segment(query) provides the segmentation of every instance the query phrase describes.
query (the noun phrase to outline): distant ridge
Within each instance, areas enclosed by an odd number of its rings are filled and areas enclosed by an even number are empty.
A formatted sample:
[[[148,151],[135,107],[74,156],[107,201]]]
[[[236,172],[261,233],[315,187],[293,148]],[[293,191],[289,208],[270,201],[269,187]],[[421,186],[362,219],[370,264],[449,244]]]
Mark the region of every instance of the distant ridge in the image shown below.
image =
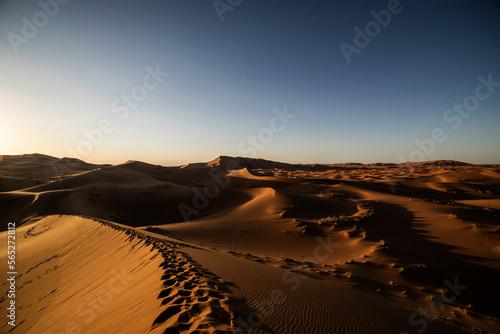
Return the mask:
[[[117,166],[130,165],[147,166],[156,166],[154,165],[146,162],[135,160],[127,160],[126,162],[115,165]]]
[[[451,160],[433,160],[433,161],[413,162],[406,162],[401,164],[424,166],[450,166],[448,167],[457,166],[471,166],[475,164],[473,164],[468,163],[459,161]]]
[[[236,157],[221,155],[207,162],[187,163],[178,167],[182,169],[193,169],[208,168],[229,169],[229,170],[246,168],[253,169],[282,169],[289,170],[293,169],[312,170],[318,171],[338,167],[354,168],[361,167],[373,167],[404,166],[444,166],[448,167],[457,166],[470,166],[474,164],[453,160],[436,160],[417,162],[410,161],[399,163],[385,163],[381,162],[373,163],[346,162],[342,163],[322,164],[313,163],[309,164],[295,164],[269,160],[260,158],[253,158],[236,156]],[[80,159],[67,157],[60,158],[38,153],[29,153],[31,154],[13,155],[3,155],[4,164],[10,162],[29,162],[86,165],[96,167],[109,167],[114,165],[108,164],[94,164],[86,162]],[[159,166],[157,165],[135,160],[128,160],[115,166],[131,164],[146,166]]]
[[[32,153],[30,154],[24,154],[10,157],[18,157],[26,161],[31,160],[42,161],[46,161],[50,162],[51,161],[55,161],[59,159],[57,158],[52,156],[36,153]]]
[[[86,162],[80,159],[67,157],[59,158],[43,154],[37,153],[30,153],[32,154],[10,155],[2,155],[3,158],[2,161],[4,165],[13,164],[25,164],[24,166],[29,163],[31,164],[46,165],[65,165],[70,166],[77,165],[80,167],[88,167],[97,168],[109,166],[111,165],[107,164],[94,164]],[[23,165],[19,165],[20,168]]]
[[[390,163],[364,163],[352,162],[329,164],[293,164],[268,160],[259,158],[234,157],[226,156],[220,156],[206,163],[187,164],[192,168],[213,167],[232,169],[240,169],[244,168],[255,169],[275,169],[273,168],[289,170],[293,169],[312,170],[319,171],[337,167],[355,168],[359,167],[363,168],[378,167],[392,167],[400,165],[403,166],[446,166],[450,167],[455,166],[470,166],[474,164],[452,160],[438,160],[418,162]],[[237,165],[237,168],[227,168],[230,164]]]
[[[224,156],[220,156],[206,163],[206,167],[212,167],[223,168],[227,170],[241,169],[245,168],[250,169],[278,169],[291,170],[295,169],[314,170],[325,170],[329,168],[329,165],[315,164],[293,164],[287,163],[268,160],[260,158],[236,157]]]

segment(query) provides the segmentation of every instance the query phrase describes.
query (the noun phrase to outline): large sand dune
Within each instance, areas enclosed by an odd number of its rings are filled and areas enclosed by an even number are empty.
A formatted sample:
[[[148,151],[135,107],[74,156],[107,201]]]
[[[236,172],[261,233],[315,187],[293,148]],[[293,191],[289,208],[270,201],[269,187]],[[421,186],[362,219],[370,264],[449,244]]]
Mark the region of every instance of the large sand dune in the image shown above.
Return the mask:
[[[2,230],[11,221],[17,221],[18,272],[17,281],[17,326],[13,329],[3,321],[1,331],[17,333],[137,333],[211,333],[234,332],[275,333],[418,333],[500,332],[500,290],[497,285],[500,269],[500,167],[468,164],[453,161],[395,164],[294,165],[259,159],[220,157],[209,162],[166,167],[133,161],[118,165],[94,165],[75,159],[62,159],[36,154],[17,156],[4,156],[0,165],[0,197]],[[1,232],[1,248],[6,249],[7,232]],[[8,299],[3,295],[1,308],[5,310]],[[0,261],[8,261],[3,250]]]

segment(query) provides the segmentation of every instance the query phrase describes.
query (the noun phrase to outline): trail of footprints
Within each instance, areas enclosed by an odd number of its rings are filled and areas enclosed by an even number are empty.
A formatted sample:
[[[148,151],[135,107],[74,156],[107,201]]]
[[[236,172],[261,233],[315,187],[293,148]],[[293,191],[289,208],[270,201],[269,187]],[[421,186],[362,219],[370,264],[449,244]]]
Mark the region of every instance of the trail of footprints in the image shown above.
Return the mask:
[[[104,220],[86,217],[98,221],[103,224],[122,231],[128,235],[130,241],[137,237],[160,251],[164,260],[161,266],[165,272],[162,277],[163,283],[163,288],[157,298],[162,300],[161,304],[164,309],[152,324],[152,329],[166,326],[164,334],[188,333],[192,334],[203,333],[246,333],[239,325],[237,319],[238,315],[233,310],[233,305],[239,305],[246,310],[246,301],[242,298],[234,297],[226,282],[204,268],[185,253],[179,250],[181,244],[178,244],[148,236],[134,230],[117,226],[110,222]],[[188,245],[182,244],[183,247],[193,247]]]
[[[191,259],[187,254],[167,248],[163,252],[164,261],[162,265],[165,272],[163,278],[163,288],[158,297],[162,299],[162,305],[166,305],[166,309],[155,320],[153,326],[165,323],[175,325],[169,328],[163,333],[179,333],[183,332],[194,333],[221,333],[226,332],[233,333],[238,332],[238,325],[236,321],[236,316],[229,305],[233,301],[230,296],[231,292],[225,283]],[[226,330],[229,324],[229,331]]]

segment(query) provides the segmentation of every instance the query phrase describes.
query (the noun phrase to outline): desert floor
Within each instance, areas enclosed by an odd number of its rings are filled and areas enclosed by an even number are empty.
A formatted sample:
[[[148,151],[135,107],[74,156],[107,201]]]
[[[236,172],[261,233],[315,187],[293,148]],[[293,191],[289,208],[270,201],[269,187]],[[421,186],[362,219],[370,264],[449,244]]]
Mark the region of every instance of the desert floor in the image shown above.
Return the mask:
[[[220,157],[210,162],[168,167],[132,161],[117,165],[95,165],[76,159],[60,159],[39,154],[26,154],[17,156],[2,156],[0,163],[0,263],[7,278],[8,222],[16,222],[16,327],[9,325],[7,315],[9,282],[3,279],[0,307],[3,311],[0,331],[7,333],[425,333],[500,333],[500,166],[467,164],[453,161],[440,161],[400,164],[374,164],[294,165],[258,159]]]

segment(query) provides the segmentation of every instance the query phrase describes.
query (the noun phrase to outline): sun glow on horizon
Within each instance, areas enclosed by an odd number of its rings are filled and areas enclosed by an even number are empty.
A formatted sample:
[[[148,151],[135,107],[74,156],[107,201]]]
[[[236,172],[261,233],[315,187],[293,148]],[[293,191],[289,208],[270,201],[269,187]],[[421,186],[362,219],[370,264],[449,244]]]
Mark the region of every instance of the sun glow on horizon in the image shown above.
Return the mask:
[[[5,124],[0,124],[0,153],[3,154],[7,154],[12,152],[12,137],[6,128]]]

